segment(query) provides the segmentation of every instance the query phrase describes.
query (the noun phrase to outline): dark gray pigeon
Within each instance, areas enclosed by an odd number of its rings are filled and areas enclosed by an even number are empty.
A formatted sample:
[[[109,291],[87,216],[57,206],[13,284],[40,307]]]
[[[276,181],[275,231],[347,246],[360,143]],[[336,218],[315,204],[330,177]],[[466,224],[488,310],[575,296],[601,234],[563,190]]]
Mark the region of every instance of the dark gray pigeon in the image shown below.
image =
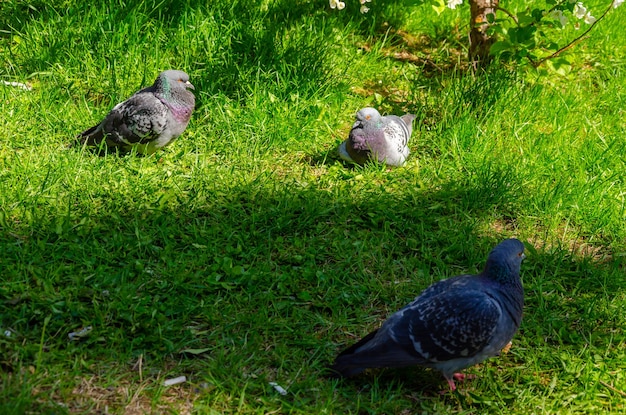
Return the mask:
[[[124,152],[129,152],[134,147],[139,154],[151,154],[160,148],[167,146],[186,129],[195,105],[195,97],[189,88],[194,89],[193,85],[189,82],[189,77],[185,72],[177,70],[167,70],[159,74],[153,85],[137,92],[128,99],[116,105],[107,115],[101,123],[79,134],[77,138],[82,145],[93,146],[99,146],[104,142],[109,149],[118,149]]]
[[[465,376],[457,372],[499,354],[502,349],[506,349],[521,323],[523,303],[523,289],[520,277],[520,264],[525,257],[523,243],[516,239],[507,239],[495,247],[490,253],[483,271],[476,275],[462,275],[439,281],[431,285],[409,304],[389,317],[379,329],[369,334],[339,355],[332,366],[332,370],[345,377],[356,375],[368,368],[420,365],[440,370],[453,392],[456,388],[454,379],[461,380]]]
[[[371,160],[393,166],[400,166],[404,164],[409,154],[408,142],[412,133],[412,122],[416,116],[412,114],[406,114],[400,117],[394,115],[382,116],[375,108],[367,107],[359,111],[348,138],[339,146],[339,154],[345,161],[362,165]]]

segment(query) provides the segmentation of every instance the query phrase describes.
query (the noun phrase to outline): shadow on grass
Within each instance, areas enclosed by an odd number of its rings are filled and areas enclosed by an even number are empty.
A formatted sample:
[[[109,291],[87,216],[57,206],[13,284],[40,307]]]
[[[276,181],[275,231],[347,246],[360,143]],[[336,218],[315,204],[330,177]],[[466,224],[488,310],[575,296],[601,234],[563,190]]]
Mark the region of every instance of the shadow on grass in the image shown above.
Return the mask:
[[[175,209],[150,205],[139,211],[133,201],[100,217],[77,217],[73,211],[63,218],[42,215],[28,227],[2,233],[2,245],[6,260],[2,307],[8,315],[23,315],[15,330],[26,333],[40,326],[57,301],[65,302],[58,314],[53,313],[48,330],[56,333],[94,317],[89,309],[89,303],[103,301],[101,291],[121,290],[132,297],[140,287],[151,287],[156,293],[162,288],[175,292],[180,289],[184,299],[164,296],[156,309],[185,314],[186,300],[197,303],[196,295],[235,290],[276,290],[283,295],[298,297],[303,291],[329,302],[331,311],[348,305],[354,306],[369,298],[401,305],[435,279],[481,268],[488,252],[502,238],[513,236],[505,229],[495,237],[486,237],[476,227],[484,222],[495,206],[514,218],[516,208],[510,201],[519,190],[510,172],[495,169],[487,176],[469,177],[466,183],[446,185],[436,191],[409,190],[396,192],[367,190],[360,194],[319,192],[313,189],[230,188],[227,193],[207,196],[200,190],[174,203]],[[563,291],[574,291],[583,280],[588,289],[602,293],[611,282],[605,279],[578,278],[577,273],[581,267],[592,275],[595,264],[569,257],[558,250],[552,254],[540,253],[541,262],[531,266],[531,273],[551,274],[550,267],[555,267],[554,275],[565,275],[575,279],[551,279],[540,284],[563,284]],[[143,326],[136,316],[122,316],[128,309],[107,315],[107,324]],[[387,285],[392,278],[409,281],[405,298],[394,299],[395,287]],[[140,312],[151,314],[153,305],[148,302]],[[165,349],[176,350],[176,341]],[[323,282],[319,272],[327,275]],[[360,293],[354,298],[350,290]]]
[[[506,171],[495,170],[489,177],[470,178],[467,183],[447,185],[436,191],[409,189],[399,193],[370,188],[362,193],[320,191],[315,189],[247,185],[221,189],[193,189],[170,205],[137,207],[135,200],[99,217],[81,217],[77,210],[57,218],[41,212],[29,225],[8,222],[0,237],[3,267],[0,308],[2,329],[11,329],[13,337],[0,339],[4,350],[1,367],[8,373],[34,364],[64,365],[70,355],[82,356],[90,361],[95,350],[104,363],[111,359],[128,365],[140,355],[157,362],[186,350],[207,350],[213,358],[184,359],[187,370],[211,372],[234,383],[250,370],[259,377],[286,366],[303,368],[305,378],[319,376],[341,346],[349,343],[344,334],[351,331],[357,337],[375,328],[390,313],[404,305],[434,280],[482,269],[488,251],[503,238],[514,236],[509,230],[487,236],[478,227],[496,207],[514,216],[516,207],[507,202],[518,189]],[[609,341],[613,311],[605,307],[589,308],[590,299],[601,303],[611,290],[620,287],[607,276],[619,271],[615,263],[600,265],[573,257],[562,251],[540,252],[532,250],[522,270],[528,300],[521,332],[515,339],[527,347],[550,344],[583,346],[591,332],[597,344]],[[370,382],[402,381],[402,392],[434,395],[445,382],[437,381],[438,373],[416,376],[408,370],[383,370],[340,385],[342,391],[359,389]],[[80,342],[68,342],[67,333],[88,325],[95,327],[92,335]],[[104,194],[98,203],[108,203]],[[315,350],[315,360],[306,359]]]

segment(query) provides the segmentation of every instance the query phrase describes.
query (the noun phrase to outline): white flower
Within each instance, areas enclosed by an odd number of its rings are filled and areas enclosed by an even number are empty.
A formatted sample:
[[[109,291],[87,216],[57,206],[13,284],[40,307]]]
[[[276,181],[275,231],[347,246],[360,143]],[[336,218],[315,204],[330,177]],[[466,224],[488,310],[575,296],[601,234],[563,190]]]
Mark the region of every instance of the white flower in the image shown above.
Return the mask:
[[[554,10],[548,15],[552,18],[559,21],[562,27],[566,27],[568,20],[566,16],[565,16],[562,10]]]
[[[587,9],[586,8],[582,3],[583,2],[579,2],[574,6],[573,13],[576,18],[580,19],[584,18],[585,14],[587,13]]]
[[[614,0],[613,3],[613,8],[616,8],[620,6],[624,1],[625,0]]]
[[[371,0],[360,0],[360,3],[363,5],[369,2],[371,2]],[[621,0],[623,1],[625,0]]]
[[[447,7],[451,9],[455,9],[455,8],[463,3],[463,0],[447,0]]]
[[[337,0],[329,0],[330,6],[333,9],[337,8],[337,9],[341,10],[345,8],[345,4],[343,1]]]
[[[363,5],[360,8],[360,12],[363,14],[367,13],[370,9],[367,6]]]
[[[588,11],[586,7],[580,2],[578,2],[574,7],[573,12],[574,16],[578,18],[579,19],[584,19],[585,24],[592,24],[596,22],[596,18],[591,15],[590,11]]]

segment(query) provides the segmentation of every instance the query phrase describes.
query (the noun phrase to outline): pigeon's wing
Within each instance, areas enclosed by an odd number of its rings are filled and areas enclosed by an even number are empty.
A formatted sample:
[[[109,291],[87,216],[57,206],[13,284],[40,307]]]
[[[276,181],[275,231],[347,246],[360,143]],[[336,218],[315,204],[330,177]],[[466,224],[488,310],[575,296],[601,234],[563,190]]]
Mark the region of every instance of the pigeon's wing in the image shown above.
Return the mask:
[[[158,137],[163,131],[167,124],[167,113],[168,109],[153,93],[147,92],[139,92],[127,100],[114,107],[102,123],[102,129],[108,140],[112,141],[116,144],[124,144],[131,145],[137,143],[146,143]]]
[[[391,115],[384,118],[382,129],[384,136],[385,150],[379,153],[385,155],[384,160],[388,165],[398,166],[403,165],[409,154],[408,142],[410,137],[410,132],[408,127],[404,121],[399,117]]]
[[[498,327],[502,312],[501,308],[495,300],[483,290],[475,289],[453,290],[429,297],[421,301],[417,300],[400,311],[401,316],[390,330],[392,337],[405,347],[411,347],[426,360],[435,361],[443,361],[460,358],[471,357],[481,352],[490,342]]]
[[[409,139],[411,134],[407,125],[400,117],[394,116],[387,116],[385,125],[384,126],[384,132],[386,139],[393,149],[399,153],[403,153],[407,147]]]
[[[475,280],[477,276],[469,274],[465,274],[443,279],[435,282],[425,289],[410,303],[404,308],[409,308],[421,302],[427,301],[430,297],[434,297],[446,292],[454,290],[461,290],[466,289],[463,287],[468,287],[468,289],[474,289]]]

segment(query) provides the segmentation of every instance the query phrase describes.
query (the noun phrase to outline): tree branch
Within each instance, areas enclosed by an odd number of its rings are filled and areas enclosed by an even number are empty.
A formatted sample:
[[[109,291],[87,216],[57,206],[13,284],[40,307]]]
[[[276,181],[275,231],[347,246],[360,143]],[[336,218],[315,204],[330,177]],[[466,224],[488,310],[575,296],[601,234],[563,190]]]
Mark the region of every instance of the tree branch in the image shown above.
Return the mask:
[[[541,59],[535,63],[529,56],[528,58],[532,66],[536,68],[548,60],[553,58],[559,55],[566,50],[570,48],[577,43],[582,39],[592,30],[595,25],[605,18],[608,13],[613,7],[613,2],[612,0],[608,7],[601,16],[592,23],[581,35],[574,39],[568,44],[562,47],[550,55]]]
[[[495,9],[503,12],[511,18],[515,23],[519,28],[519,22],[517,18],[514,14],[510,12],[506,9],[498,5]]]

